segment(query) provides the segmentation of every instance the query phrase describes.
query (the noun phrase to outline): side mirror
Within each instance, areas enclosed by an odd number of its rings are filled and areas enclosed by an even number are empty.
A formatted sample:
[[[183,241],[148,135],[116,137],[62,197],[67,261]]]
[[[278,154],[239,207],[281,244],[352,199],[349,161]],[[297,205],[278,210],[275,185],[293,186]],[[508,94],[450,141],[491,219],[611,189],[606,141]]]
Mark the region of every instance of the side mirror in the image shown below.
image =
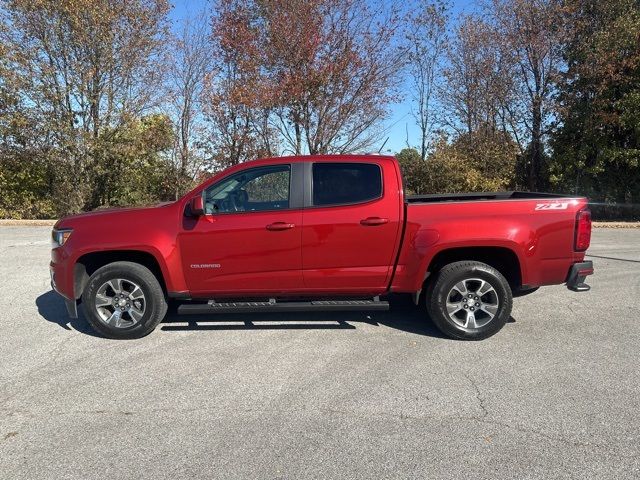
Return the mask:
[[[190,212],[192,216],[197,217],[201,216],[205,214],[204,204],[202,195],[199,195],[192,198],[190,202]]]

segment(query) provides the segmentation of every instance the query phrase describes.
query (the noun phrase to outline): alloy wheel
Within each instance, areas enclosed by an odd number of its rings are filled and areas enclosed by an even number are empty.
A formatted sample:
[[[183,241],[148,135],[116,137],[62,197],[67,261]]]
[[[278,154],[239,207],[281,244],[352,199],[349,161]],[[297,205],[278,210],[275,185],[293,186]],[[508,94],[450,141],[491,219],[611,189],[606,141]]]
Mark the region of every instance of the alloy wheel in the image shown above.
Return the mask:
[[[106,282],[97,290],[94,303],[97,312],[102,322],[109,326],[117,328],[128,328],[134,326],[143,318],[147,304],[144,293],[139,285],[130,280],[120,278],[116,278]]]
[[[469,278],[458,282],[452,287],[447,296],[446,305],[447,314],[452,321],[457,325],[466,329],[475,329],[480,328],[488,324],[495,316],[498,311],[499,305],[498,295],[494,287],[488,281],[478,278]]]

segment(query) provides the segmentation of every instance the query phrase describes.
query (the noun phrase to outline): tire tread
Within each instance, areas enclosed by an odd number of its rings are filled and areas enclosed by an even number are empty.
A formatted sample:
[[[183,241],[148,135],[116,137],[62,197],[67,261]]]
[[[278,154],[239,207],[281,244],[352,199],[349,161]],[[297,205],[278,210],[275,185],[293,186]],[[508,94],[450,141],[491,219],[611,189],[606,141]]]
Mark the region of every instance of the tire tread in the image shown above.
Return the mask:
[[[463,340],[482,340],[495,334],[503,327],[510,315],[512,307],[512,293],[508,281],[497,269],[485,263],[469,260],[464,260],[451,263],[444,266],[435,276],[429,284],[425,301],[429,316],[440,331],[451,338]],[[442,294],[448,294],[442,290],[453,280],[463,273],[471,273],[478,276],[493,276],[503,291],[499,296],[500,304],[499,312],[489,324],[475,332],[465,331],[453,325],[441,308],[439,302]]]
[[[167,301],[163,289],[155,275],[146,267],[138,263],[126,261],[116,261],[103,266],[96,270],[91,276],[82,295],[82,301],[85,317],[90,325],[96,332],[105,337],[115,339],[129,339],[140,338],[151,333],[164,318],[168,308]],[[135,276],[150,290],[151,296],[150,306],[153,310],[147,320],[131,329],[120,331],[109,328],[100,321],[91,307],[96,288],[96,284],[100,282],[99,278],[108,275],[118,275],[118,272]]]

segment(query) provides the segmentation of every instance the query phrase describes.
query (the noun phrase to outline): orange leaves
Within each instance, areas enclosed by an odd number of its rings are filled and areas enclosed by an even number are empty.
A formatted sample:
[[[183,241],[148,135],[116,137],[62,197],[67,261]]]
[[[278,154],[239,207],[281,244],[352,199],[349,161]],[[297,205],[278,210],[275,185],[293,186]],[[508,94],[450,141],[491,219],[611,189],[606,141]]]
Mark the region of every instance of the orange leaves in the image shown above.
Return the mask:
[[[397,21],[389,12],[373,11],[366,0],[222,0],[220,13],[214,19],[213,39],[219,47],[220,72],[217,85],[225,85],[228,101],[267,112],[267,118],[261,123],[277,130],[280,143],[295,153],[318,151],[349,151],[362,147],[372,125],[383,117],[384,109],[391,97],[389,93],[401,62],[392,45],[393,32]]]

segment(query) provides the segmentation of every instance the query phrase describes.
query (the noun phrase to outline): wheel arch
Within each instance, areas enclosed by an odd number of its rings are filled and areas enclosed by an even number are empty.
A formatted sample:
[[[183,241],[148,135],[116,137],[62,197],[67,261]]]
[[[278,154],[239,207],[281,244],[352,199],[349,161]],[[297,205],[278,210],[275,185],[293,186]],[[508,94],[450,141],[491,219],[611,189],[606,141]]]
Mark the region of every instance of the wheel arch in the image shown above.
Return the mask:
[[[121,261],[127,261],[139,264],[144,266],[150,270],[158,280],[165,294],[167,293],[167,286],[162,265],[154,255],[147,251],[131,249],[124,250],[109,250],[90,252],[82,255],[75,261],[73,275],[74,293],[76,300],[81,297],[91,275],[101,267],[114,262]]]
[[[427,267],[427,280],[434,274],[447,264],[454,262],[467,260],[470,261],[477,261],[488,264],[500,272],[507,280],[512,290],[516,290],[522,286],[522,281],[523,275],[521,262],[515,251],[507,247],[501,246],[478,246],[476,247],[456,247],[443,249],[435,254],[430,261]]]

